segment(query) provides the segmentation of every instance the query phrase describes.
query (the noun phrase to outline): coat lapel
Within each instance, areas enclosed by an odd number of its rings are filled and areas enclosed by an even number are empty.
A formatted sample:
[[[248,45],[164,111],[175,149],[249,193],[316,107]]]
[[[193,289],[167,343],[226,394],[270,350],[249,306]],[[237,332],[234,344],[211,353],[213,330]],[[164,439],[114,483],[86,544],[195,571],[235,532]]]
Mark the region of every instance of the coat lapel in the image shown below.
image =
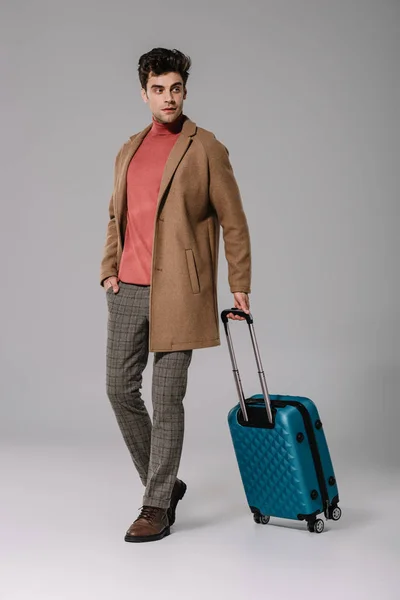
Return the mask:
[[[164,169],[157,201],[157,211],[159,208],[162,200],[167,190],[173,176],[178,166],[190,145],[192,140],[193,135],[195,135],[197,128],[194,122],[187,118],[183,124],[182,130],[168,158]],[[132,136],[126,146],[121,157],[116,182],[116,213],[122,218],[126,207],[127,189],[127,172],[130,162],[140,145],[153,125],[149,125],[136,136]]]
[[[182,130],[169,155],[164,169],[157,201],[157,211],[159,210],[161,203],[173,176],[178,166],[185,154],[191,144],[193,135],[196,133],[196,124],[187,117],[183,124]]]
[[[120,165],[118,171],[116,183],[116,212],[121,216],[126,205],[127,189],[127,171],[130,162],[146,135],[151,128],[151,125],[149,125],[137,135],[131,137],[129,143],[128,141],[121,157]]]

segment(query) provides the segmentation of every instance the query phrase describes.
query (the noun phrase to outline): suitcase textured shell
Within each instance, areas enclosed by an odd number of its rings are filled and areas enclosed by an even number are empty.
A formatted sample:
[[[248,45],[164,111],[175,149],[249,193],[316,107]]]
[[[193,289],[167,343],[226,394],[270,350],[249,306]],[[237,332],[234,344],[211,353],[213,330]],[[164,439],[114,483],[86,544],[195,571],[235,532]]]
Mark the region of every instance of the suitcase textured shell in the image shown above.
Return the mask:
[[[239,403],[228,414],[228,421],[233,444],[248,504],[253,512],[258,511],[263,515],[292,519],[307,519],[323,512],[327,515],[327,505],[338,504],[338,490],[328,447],[316,405],[308,398],[294,396],[270,395],[274,416],[274,428],[269,427],[265,422],[266,412],[262,394],[257,394],[246,401],[250,420],[248,424],[239,419],[241,412]],[[291,401],[297,405],[284,404]]]

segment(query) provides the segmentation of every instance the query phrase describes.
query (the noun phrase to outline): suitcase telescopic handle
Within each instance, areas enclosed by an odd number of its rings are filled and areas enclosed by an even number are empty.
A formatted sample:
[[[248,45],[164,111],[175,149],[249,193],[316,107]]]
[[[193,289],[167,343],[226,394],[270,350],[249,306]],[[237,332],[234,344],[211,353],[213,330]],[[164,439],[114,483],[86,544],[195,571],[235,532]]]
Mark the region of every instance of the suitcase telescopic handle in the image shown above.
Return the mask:
[[[256,360],[258,372],[265,403],[268,419],[272,425],[273,419],[271,407],[271,403],[266,381],[254,328],[253,318],[251,313],[248,314],[239,309],[233,308],[231,309],[226,309],[221,312],[221,317],[224,327],[227,339],[228,347],[232,364],[234,377],[237,389],[240,404],[244,420],[248,421],[245,398],[233,346],[227,315],[231,313],[245,318],[249,327],[250,335]]]

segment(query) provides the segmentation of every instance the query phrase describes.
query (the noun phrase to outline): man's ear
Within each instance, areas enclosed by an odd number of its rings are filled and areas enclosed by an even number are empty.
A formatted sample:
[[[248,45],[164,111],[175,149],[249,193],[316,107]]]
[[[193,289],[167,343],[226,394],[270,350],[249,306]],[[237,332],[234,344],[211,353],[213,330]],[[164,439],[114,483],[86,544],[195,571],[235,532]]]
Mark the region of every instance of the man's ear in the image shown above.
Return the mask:
[[[186,100],[187,94],[187,90],[185,86],[184,90],[183,99]]]
[[[143,87],[141,90],[141,95],[144,102],[147,103],[148,101],[148,96],[146,91]]]

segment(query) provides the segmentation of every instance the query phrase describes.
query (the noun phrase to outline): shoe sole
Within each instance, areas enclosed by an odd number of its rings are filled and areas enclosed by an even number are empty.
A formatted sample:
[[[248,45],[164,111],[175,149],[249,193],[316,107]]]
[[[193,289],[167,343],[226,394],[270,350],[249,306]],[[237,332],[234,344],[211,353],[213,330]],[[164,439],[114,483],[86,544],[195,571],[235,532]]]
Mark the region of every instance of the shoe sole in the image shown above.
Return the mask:
[[[170,535],[170,527],[167,527],[158,534],[151,535],[147,536],[139,536],[125,535],[124,541],[128,542],[138,543],[156,541],[162,539],[167,536]]]
[[[183,488],[181,493],[179,497],[176,505],[173,511],[173,514],[172,519],[170,515],[172,510],[170,507],[167,512],[170,526],[172,526],[174,523],[176,519],[176,507],[179,501],[182,500],[185,494],[187,489],[187,485],[183,482]]]

